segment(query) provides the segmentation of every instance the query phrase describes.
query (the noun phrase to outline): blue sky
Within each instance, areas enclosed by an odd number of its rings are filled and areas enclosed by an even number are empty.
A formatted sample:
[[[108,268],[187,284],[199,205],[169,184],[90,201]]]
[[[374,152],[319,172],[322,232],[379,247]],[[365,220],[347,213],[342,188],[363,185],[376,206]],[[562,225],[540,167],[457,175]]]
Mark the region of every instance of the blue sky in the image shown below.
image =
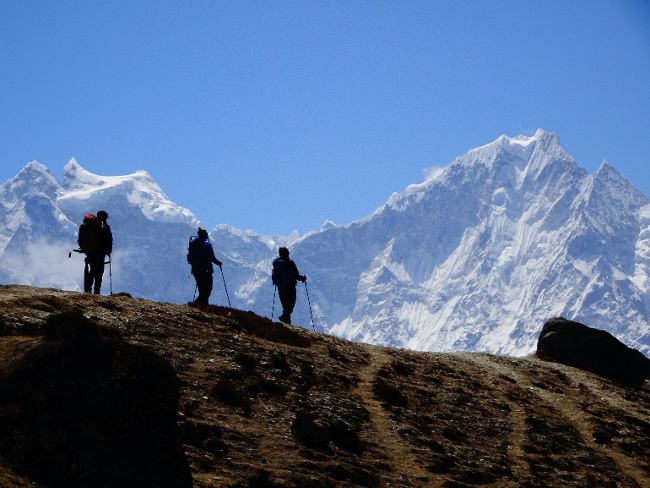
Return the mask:
[[[566,150],[591,173],[606,159],[650,197],[650,3],[645,0],[445,1],[66,1],[1,0],[0,15],[0,183],[14,176],[29,162],[37,159],[61,179],[63,165],[73,157],[87,170],[102,175],[122,175],[146,169],[174,202],[190,208],[210,229],[220,222],[270,235],[317,230],[327,218],[341,225],[370,214],[394,192],[424,180],[428,168],[446,166],[453,158],[502,135],[533,134],[538,127],[557,134]]]

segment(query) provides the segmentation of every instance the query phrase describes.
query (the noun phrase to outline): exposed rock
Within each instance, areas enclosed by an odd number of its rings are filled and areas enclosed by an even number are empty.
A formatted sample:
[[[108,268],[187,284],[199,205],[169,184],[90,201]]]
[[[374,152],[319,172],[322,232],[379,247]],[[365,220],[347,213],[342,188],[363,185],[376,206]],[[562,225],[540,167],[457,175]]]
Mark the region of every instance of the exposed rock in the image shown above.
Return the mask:
[[[612,380],[622,385],[639,388],[650,375],[650,360],[637,350],[628,347],[606,331],[591,328],[583,324],[559,317],[553,318],[546,322],[539,337],[536,355],[542,359],[548,359],[591,372]]]

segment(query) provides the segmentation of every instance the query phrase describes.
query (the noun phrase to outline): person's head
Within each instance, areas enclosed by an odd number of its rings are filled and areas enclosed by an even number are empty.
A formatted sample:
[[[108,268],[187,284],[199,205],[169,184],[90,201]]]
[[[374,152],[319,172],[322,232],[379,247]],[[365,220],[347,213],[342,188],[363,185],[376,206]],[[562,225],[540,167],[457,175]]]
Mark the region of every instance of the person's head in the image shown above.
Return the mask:
[[[205,229],[199,228],[198,227],[197,235],[199,239],[206,240],[208,239],[208,233]]]
[[[279,256],[283,258],[288,258],[290,253],[289,254],[289,250],[286,247],[282,246],[284,247],[280,247],[278,253],[279,251]]]
[[[100,221],[105,222],[107,221],[108,215],[106,211],[102,210],[101,210],[97,212],[97,217]]]

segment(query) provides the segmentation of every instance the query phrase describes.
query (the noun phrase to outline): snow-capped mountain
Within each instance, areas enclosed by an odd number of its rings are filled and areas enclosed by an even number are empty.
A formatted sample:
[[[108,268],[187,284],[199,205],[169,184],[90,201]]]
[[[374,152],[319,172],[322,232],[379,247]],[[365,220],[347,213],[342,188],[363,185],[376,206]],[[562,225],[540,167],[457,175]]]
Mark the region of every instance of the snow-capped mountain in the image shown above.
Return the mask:
[[[386,204],[369,216],[344,226],[327,222],[319,231],[286,237],[266,236],[221,225],[211,232],[233,306],[278,318],[279,304],[270,281],[270,265],[279,245],[287,245],[301,272],[308,275],[307,289],[301,283],[293,321],[311,329],[312,315],[315,329],[353,340],[423,350],[449,351],[472,350],[517,355],[533,352],[543,321],[558,314],[612,332],[619,340],[648,354],[650,347],[650,201],[605,161],[594,174],[588,174],[562,148],[556,135],[539,130],[532,136],[502,137],[461,156],[426,180],[391,196]],[[13,179],[0,186],[0,281],[79,290],[82,257],[66,258],[84,212],[107,209],[114,234],[113,288],[139,297],[181,303],[191,300],[194,287],[185,258],[188,237],[195,234],[199,220],[188,210],[173,204],[145,171],[115,178],[89,174],[74,160],[65,166],[63,185],[42,165],[31,162]],[[212,302],[226,304],[225,288],[216,274]]]
[[[381,209],[350,232],[360,234],[371,232],[377,248],[354,261],[364,263],[356,284],[356,303],[346,316],[333,318],[330,332],[351,339],[391,344],[426,350],[482,350],[512,355],[533,351],[541,322],[560,314],[609,331],[647,352],[650,339],[647,312],[648,294],[648,260],[638,252],[640,236],[647,232],[648,199],[605,162],[594,175],[588,175],[563,151],[556,136],[539,130],[533,137],[503,138],[458,158],[432,179],[396,195]]]
[[[106,208],[109,212],[109,224],[117,223],[112,229],[116,246],[111,269],[107,268],[103,289],[108,294],[112,272],[120,289],[135,289],[135,295],[163,301],[183,292],[183,285],[177,280],[168,280],[169,275],[186,275],[187,271],[182,262],[178,262],[178,254],[192,229],[196,229],[198,221],[188,210],[173,204],[146,172],[141,171],[129,176],[104,177],[91,174],[82,168],[74,159],[64,167],[64,181],[61,185],[47,168],[35,162],[29,163],[17,176],[0,187],[0,220],[3,230],[0,240],[0,281],[54,287],[70,290],[82,289],[83,256],[75,253],[68,259],[69,252],[76,247],[76,233],[84,214]]]

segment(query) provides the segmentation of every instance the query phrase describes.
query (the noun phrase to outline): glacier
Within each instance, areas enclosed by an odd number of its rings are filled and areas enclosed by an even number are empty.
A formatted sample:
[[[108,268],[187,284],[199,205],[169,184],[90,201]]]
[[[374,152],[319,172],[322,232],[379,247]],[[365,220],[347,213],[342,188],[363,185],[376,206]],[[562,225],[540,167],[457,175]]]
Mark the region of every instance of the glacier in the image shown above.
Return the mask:
[[[517,356],[533,353],[543,322],[558,315],[606,330],[646,355],[650,352],[650,201],[606,161],[591,175],[562,149],[558,136],[540,129],[532,136],[501,137],[454,159],[445,168],[437,168],[423,181],[392,195],[373,214],[340,226],[326,221],[320,229],[303,235],[267,236],[221,224],[210,232],[218,258],[223,261],[224,278],[216,274],[211,303],[226,304],[226,285],[233,306],[269,317],[278,315],[279,304],[270,280],[270,266],[280,244],[288,247],[301,272],[308,275],[307,287],[299,283],[298,300],[292,320],[302,326],[355,341],[426,351],[478,351]],[[78,225],[84,213],[106,209],[115,239],[112,269],[113,289],[145,299],[183,304],[193,299],[194,283],[185,260],[188,239],[202,222],[189,210],[173,203],[145,170],[123,176],[100,176],[89,173],[74,159],[65,165],[62,184],[45,166],[31,161],[16,177],[0,186],[0,282],[81,290],[82,256],[67,254],[75,245]]]

